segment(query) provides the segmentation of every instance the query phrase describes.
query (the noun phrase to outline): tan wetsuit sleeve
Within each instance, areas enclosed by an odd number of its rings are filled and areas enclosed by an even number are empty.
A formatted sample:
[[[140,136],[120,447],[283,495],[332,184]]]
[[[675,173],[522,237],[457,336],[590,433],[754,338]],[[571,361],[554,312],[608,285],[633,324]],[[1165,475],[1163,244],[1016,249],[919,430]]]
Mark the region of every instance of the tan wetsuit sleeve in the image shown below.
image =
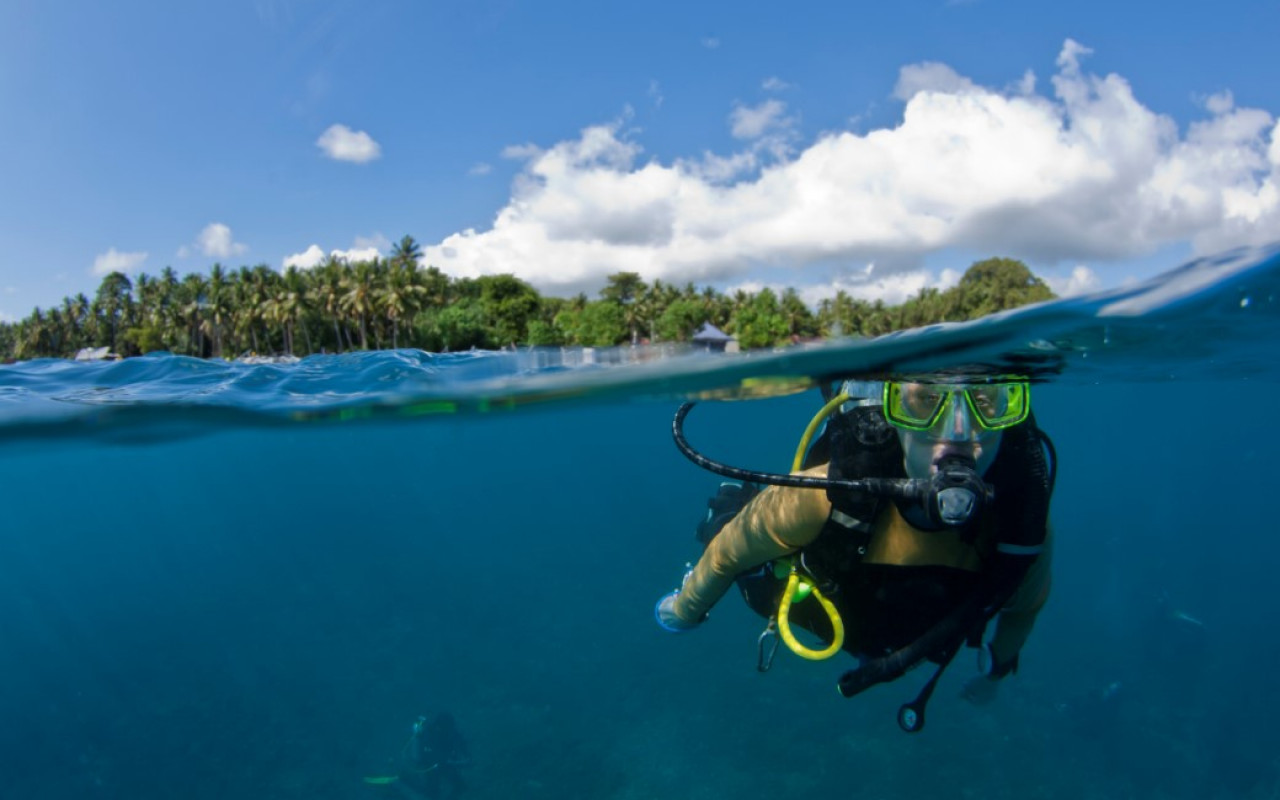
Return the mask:
[[[699,621],[733,584],[734,578],[740,573],[797,550],[812,542],[819,534],[832,508],[824,490],[786,487],[768,487],[757,496],[713,538],[675,600],[674,611],[681,620],[691,623]],[[800,474],[826,477],[825,465]]]
[[[1047,601],[1051,589],[1052,526],[1046,534],[1044,550],[1031,567],[1009,603],[1002,609],[997,618],[996,631],[991,641],[992,655],[996,665],[1006,664],[1019,653],[1031,632],[1038,614]]]

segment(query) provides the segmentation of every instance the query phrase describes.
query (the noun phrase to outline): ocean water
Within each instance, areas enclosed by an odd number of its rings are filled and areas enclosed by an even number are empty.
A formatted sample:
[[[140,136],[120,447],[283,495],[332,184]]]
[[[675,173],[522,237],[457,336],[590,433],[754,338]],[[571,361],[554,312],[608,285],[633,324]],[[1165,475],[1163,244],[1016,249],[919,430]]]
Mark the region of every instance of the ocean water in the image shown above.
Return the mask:
[[[160,355],[116,363],[34,362],[0,367],[0,798],[411,798],[403,787],[366,785],[364,777],[388,773],[417,715],[451,711],[471,746],[468,798],[972,797],[977,798],[1274,798],[1280,790],[1280,692],[1272,670],[1280,654],[1275,463],[1280,447],[1280,248],[1202,259],[1142,286],[874,340],[739,356],[644,351],[429,354],[408,351],[311,358],[292,365],[221,364]],[[1013,675],[990,706],[972,707],[957,695],[976,667],[966,650],[943,678],[922,734],[900,733],[894,715],[929,676],[923,669],[846,701],[834,689],[847,657],[814,664],[782,652],[767,675],[754,669],[761,623],[732,592],[698,631],[675,637],[656,628],[651,609],[699,552],[692,532],[719,480],[686,461],[671,443],[671,416],[684,398],[748,398],[701,403],[688,418],[689,440],[718,460],[782,471],[821,397],[806,384],[835,376],[978,363],[1034,374],[1036,418],[1057,444],[1059,472],[1052,510],[1057,539],[1053,595]]]

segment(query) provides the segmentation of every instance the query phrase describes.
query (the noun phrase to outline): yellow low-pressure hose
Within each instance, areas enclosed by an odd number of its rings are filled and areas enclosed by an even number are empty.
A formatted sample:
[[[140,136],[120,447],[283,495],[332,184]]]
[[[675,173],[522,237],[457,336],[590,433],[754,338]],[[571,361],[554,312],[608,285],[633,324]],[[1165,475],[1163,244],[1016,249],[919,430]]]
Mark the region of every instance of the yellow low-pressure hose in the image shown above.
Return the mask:
[[[836,654],[842,648],[844,640],[844,630],[842,621],[835,606],[824,596],[816,586],[810,585],[811,594],[820,604],[828,616],[833,630],[832,643],[824,650],[814,650],[805,646],[796,639],[791,630],[789,623],[789,612],[794,595],[800,585],[800,577],[793,564],[781,601],[777,618],[777,624],[780,637],[796,655],[811,660],[824,660]]]
[[[813,436],[823,421],[842,405],[851,399],[850,395],[843,392],[837,395],[820,409],[811,420],[803,434],[793,459],[792,472],[799,472],[803,466],[803,462]]]
[[[831,657],[842,648],[844,637],[843,623],[835,606],[817,588],[807,581],[802,586],[800,576],[792,558],[788,581],[781,600],[777,618],[779,635],[786,645],[798,656],[811,660],[823,660]],[[828,616],[833,630],[832,643],[824,650],[814,650],[805,646],[794,637],[789,624],[789,611],[793,600],[802,600],[810,594],[818,601]],[[811,441],[823,421],[842,405],[851,399],[847,393],[840,393],[823,406],[810,422],[803,434],[793,460],[792,472],[800,471]]]

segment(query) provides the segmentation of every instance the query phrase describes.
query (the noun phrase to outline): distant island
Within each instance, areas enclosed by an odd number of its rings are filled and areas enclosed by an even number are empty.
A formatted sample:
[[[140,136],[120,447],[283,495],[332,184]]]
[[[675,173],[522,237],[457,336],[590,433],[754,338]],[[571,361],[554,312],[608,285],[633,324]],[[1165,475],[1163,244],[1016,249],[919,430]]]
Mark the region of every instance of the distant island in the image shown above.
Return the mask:
[[[421,247],[411,236],[404,236],[387,257],[353,263],[333,258],[308,271],[290,267],[282,274],[265,265],[230,269],[215,263],[206,275],[194,272],[180,277],[168,266],[156,278],[143,273],[133,280],[118,271],[105,276],[91,300],[83,292],[14,323],[0,324],[0,358],[8,361],[47,357],[71,357],[84,348],[104,348],[125,358],[158,350],[205,358],[231,358],[243,353],[296,355],[407,347],[437,352],[522,346],[608,346],[632,343],[688,342],[706,322],[732,335],[743,350],[840,335],[872,336],[944,321],[963,321],[1056,296],[1018,259],[990,258],[972,264],[955,287],[942,291],[928,287],[897,307],[855,299],[841,291],[812,311],[794,290],[722,293],[713,288],[645,281],[635,272],[612,274],[597,297],[548,298],[512,274],[454,279],[432,266],[420,267]]]

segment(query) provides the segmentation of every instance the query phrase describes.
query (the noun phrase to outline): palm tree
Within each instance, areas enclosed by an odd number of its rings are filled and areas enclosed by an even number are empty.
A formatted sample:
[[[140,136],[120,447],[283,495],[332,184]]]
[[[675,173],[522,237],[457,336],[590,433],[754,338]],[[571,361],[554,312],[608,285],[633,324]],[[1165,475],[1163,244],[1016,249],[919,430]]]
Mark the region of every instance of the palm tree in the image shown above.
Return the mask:
[[[201,317],[207,304],[208,284],[203,277],[197,273],[190,273],[184,277],[177,293],[179,311],[188,335],[188,352],[192,355],[199,357],[205,354],[204,341],[205,337],[202,331]]]
[[[410,320],[420,307],[427,290],[418,282],[415,262],[402,261],[393,265],[385,275],[385,284],[377,290],[377,299],[379,307],[392,325],[392,347],[398,349],[399,320],[407,316]]]
[[[334,331],[336,350],[340,352],[344,349],[340,320],[342,316],[342,298],[344,294],[344,268],[342,262],[331,256],[314,272],[309,292],[311,300],[332,323]]]
[[[117,345],[117,335],[123,321],[127,321],[126,312],[131,301],[130,293],[133,287],[127,276],[117,271],[106,275],[99,287],[95,303],[105,323],[109,337],[106,343],[114,352]]]
[[[84,325],[83,317],[88,305],[87,300],[82,293],[75,298],[64,298],[63,305],[63,318],[67,331],[67,339],[68,353],[72,354],[83,347]]]
[[[166,265],[157,281],[157,292],[160,308],[157,319],[161,335],[166,347],[172,351],[180,340],[180,330],[182,326],[182,310],[178,295],[180,285],[176,273],[172,267]]]
[[[224,344],[226,328],[231,320],[234,306],[231,285],[228,281],[225,269],[216,262],[211,269],[207,295],[207,307],[200,330],[213,341],[213,356],[217,358],[224,357]]]
[[[340,302],[342,310],[348,315],[359,322],[360,340],[361,349],[368,350],[367,322],[368,316],[374,309],[374,288],[373,279],[375,262],[358,262],[349,275],[345,276],[343,280],[344,293]]]
[[[393,266],[399,266],[416,268],[421,260],[422,254],[421,246],[410,235],[406,235],[396,244],[388,258],[389,263]]]
[[[281,322],[286,331],[286,352],[292,355],[294,351],[294,331],[297,326],[301,325],[308,354],[313,352],[309,330],[305,319],[307,311],[307,301],[306,280],[301,272],[295,267],[289,267],[286,271],[277,293],[277,303],[280,307],[279,311]]]

